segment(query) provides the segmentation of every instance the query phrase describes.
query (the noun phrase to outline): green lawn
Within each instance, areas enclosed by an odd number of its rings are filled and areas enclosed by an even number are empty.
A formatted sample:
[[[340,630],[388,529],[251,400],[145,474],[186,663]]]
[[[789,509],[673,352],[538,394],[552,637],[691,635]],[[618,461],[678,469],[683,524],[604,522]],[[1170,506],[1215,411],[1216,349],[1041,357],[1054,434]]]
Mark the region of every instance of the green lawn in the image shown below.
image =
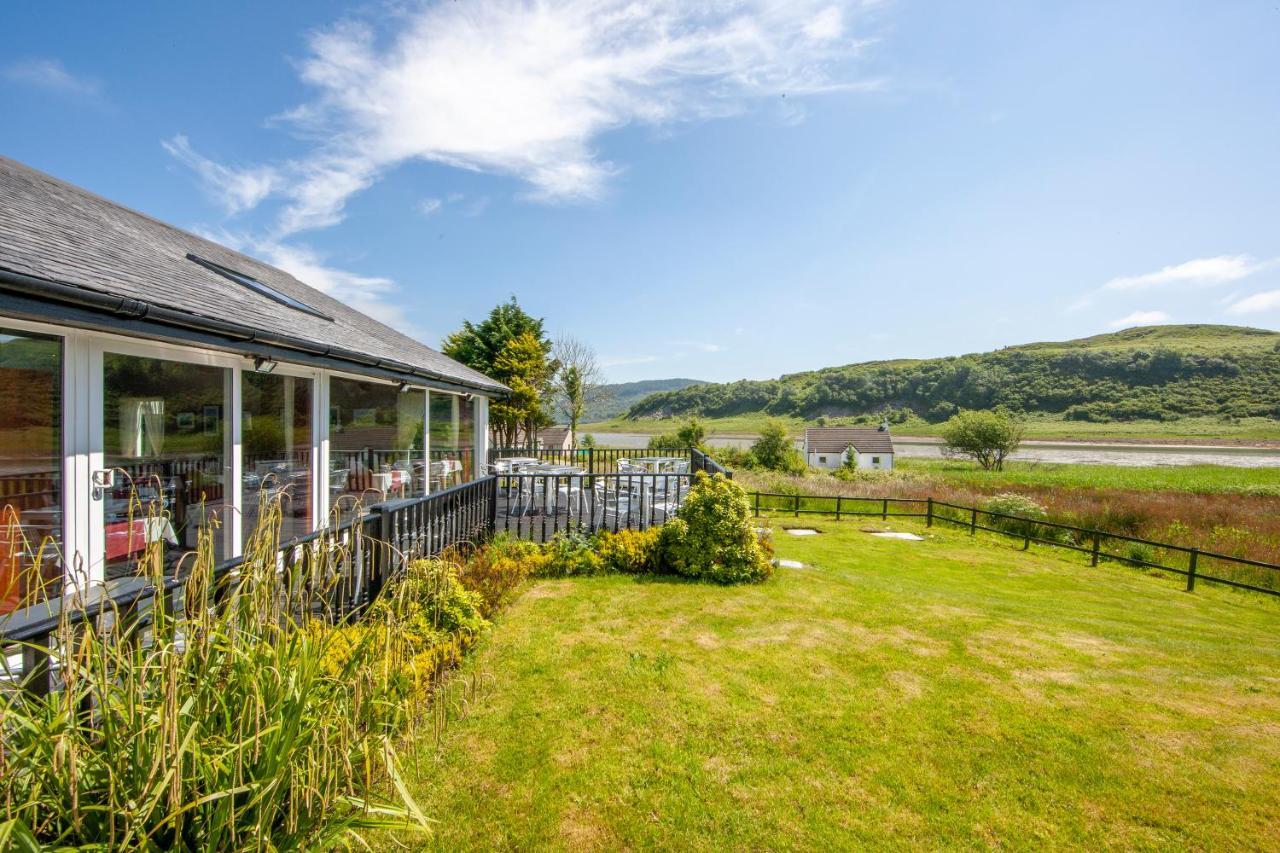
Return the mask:
[[[437,743],[426,734],[406,760],[410,784],[436,825],[434,843],[445,849],[537,848],[802,849],[943,846],[1037,848],[1048,846],[1203,848],[1276,847],[1280,836],[1280,601],[1215,589],[1183,594],[1175,581],[1043,550],[1021,553],[1005,542],[898,522],[929,537],[924,543],[883,540],[859,531],[859,523],[806,519],[824,532],[813,538],[777,537],[779,555],[807,563],[759,587],[731,588],[615,576],[532,583],[459,675],[454,707],[465,709]]]
[[[1229,421],[1213,417],[1195,417],[1163,422],[1147,421],[1096,423],[1063,420],[1058,417],[1042,415],[1030,417],[1025,423],[1027,439],[1069,439],[1091,441],[1113,440],[1200,443],[1220,441],[1239,443],[1280,440],[1280,418],[1246,418]],[[601,446],[609,445],[608,433],[670,433],[680,425],[681,419],[646,419],[630,420],[620,419],[583,425],[580,432],[593,434]],[[730,417],[702,419],[710,435],[736,436],[755,435],[770,417],[762,413],[749,413]],[[896,436],[937,436],[942,425],[916,419],[893,427]],[[793,434],[800,435],[805,427],[818,425],[796,417],[779,418]],[[832,426],[855,425],[852,418],[829,418],[826,423]]]
[[[903,457],[897,460],[896,469],[903,473],[932,475],[949,482],[989,489],[1015,486],[1065,488],[1124,489],[1144,491],[1204,493],[1254,493],[1280,496],[1280,468],[1251,468],[1213,465],[1151,466],[1144,467],[1094,464],[1072,464],[1012,461],[1007,463],[1003,471],[985,471],[972,462]]]

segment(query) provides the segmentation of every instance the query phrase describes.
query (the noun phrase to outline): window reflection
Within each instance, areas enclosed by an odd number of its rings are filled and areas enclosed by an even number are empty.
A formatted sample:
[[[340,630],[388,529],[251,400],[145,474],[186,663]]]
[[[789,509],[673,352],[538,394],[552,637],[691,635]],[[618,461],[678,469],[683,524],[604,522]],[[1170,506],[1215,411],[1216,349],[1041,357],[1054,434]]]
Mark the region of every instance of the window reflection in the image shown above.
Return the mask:
[[[0,527],[0,613],[8,613],[25,601],[39,596],[41,589],[61,577],[60,555],[62,543],[61,410],[62,391],[61,382],[62,347],[59,339],[0,329]]]
[[[227,558],[226,527],[216,528],[223,520],[228,459],[226,409],[231,373],[228,369],[106,352],[104,356],[103,421],[105,467],[116,470],[115,483],[104,496],[106,578],[130,574],[149,543],[163,546],[166,563],[171,565],[196,548],[201,530],[213,525],[214,554],[218,561]]]
[[[423,389],[409,389],[402,392],[394,385],[334,378],[330,380],[330,460],[329,483],[331,505],[348,512],[357,500],[366,505],[394,498],[420,496],[426,492],[426,474],[423,453],[425,398]]]
[[[476,470],[474,454],[474,433],[475,401],[459,395],[432,391],[430,397],[431,464],[430,469],[430,490],[436,491],[474,479]]]
[[[312,453],[312,382],[308,379],[276,374],[246,372],[242,373],[242,542],[247,540],[257,526],[263,510],[279,504],[281,517],[280,537],[282,541],[309,533],[313,529],[311,489]]]

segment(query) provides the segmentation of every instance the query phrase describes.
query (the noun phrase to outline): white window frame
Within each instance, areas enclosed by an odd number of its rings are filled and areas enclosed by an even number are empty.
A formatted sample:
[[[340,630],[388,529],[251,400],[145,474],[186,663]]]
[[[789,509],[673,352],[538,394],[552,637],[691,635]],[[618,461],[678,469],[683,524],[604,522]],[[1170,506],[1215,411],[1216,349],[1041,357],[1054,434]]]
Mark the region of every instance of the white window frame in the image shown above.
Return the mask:
[[[252,356],[198,345],[167,342],[0,315],[0,327],[61,340],[61,371],[62,533],[65,589],[69,592],[105,580],[104,503],[92,499],[92,474],[104,467],[105,449],[103,445],[104,355],[109,353],[223,368],[230,370],[226,409],[229,435],[229,475],[226,554],[230,559],[242,555],[243,373],[253,371]],[[401,380],[305,365],[272,358],[277,363],[273,373],[312,381],[312,517],[315,530],[330,523],[329,453],[330,378],[399,387]],[[430,396],[432,392],[470,398],[473,404],[475,477],[480,478],[488,461],[488,395],[477,392],[451,391],[405,380],[410,387],[424,392],[424,435],[423,460],[429,481],[430,449]]]

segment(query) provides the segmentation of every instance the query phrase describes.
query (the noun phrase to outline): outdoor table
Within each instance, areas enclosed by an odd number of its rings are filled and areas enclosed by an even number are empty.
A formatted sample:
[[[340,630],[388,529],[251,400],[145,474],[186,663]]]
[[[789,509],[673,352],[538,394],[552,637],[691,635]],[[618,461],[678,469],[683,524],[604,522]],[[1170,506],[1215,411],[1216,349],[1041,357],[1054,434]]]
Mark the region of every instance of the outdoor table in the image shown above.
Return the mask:
[[[665,473],[659,470],[662,466],[670,466],[683,461],[686,457],[660,456],[635,457],[629,461],[642,465],[654,473]]]

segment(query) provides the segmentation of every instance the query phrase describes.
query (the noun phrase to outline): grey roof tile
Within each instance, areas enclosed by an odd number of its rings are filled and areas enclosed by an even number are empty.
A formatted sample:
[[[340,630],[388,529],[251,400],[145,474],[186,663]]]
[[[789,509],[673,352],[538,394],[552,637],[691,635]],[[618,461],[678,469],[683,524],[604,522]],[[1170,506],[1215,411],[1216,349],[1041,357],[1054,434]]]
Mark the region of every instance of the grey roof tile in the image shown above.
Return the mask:
[[[280,332],[322,346],[331,346],[401,363],[479,390],[502,391],[504,386],[302,282],[285,271],[112,202],[5,157],[0,157],[0,269],[143,301],[213,319],[234,321],[268,332]],[[333,319],[323,319],[292,308],[230,280],[187,259],[188,252],[247,275]]]

